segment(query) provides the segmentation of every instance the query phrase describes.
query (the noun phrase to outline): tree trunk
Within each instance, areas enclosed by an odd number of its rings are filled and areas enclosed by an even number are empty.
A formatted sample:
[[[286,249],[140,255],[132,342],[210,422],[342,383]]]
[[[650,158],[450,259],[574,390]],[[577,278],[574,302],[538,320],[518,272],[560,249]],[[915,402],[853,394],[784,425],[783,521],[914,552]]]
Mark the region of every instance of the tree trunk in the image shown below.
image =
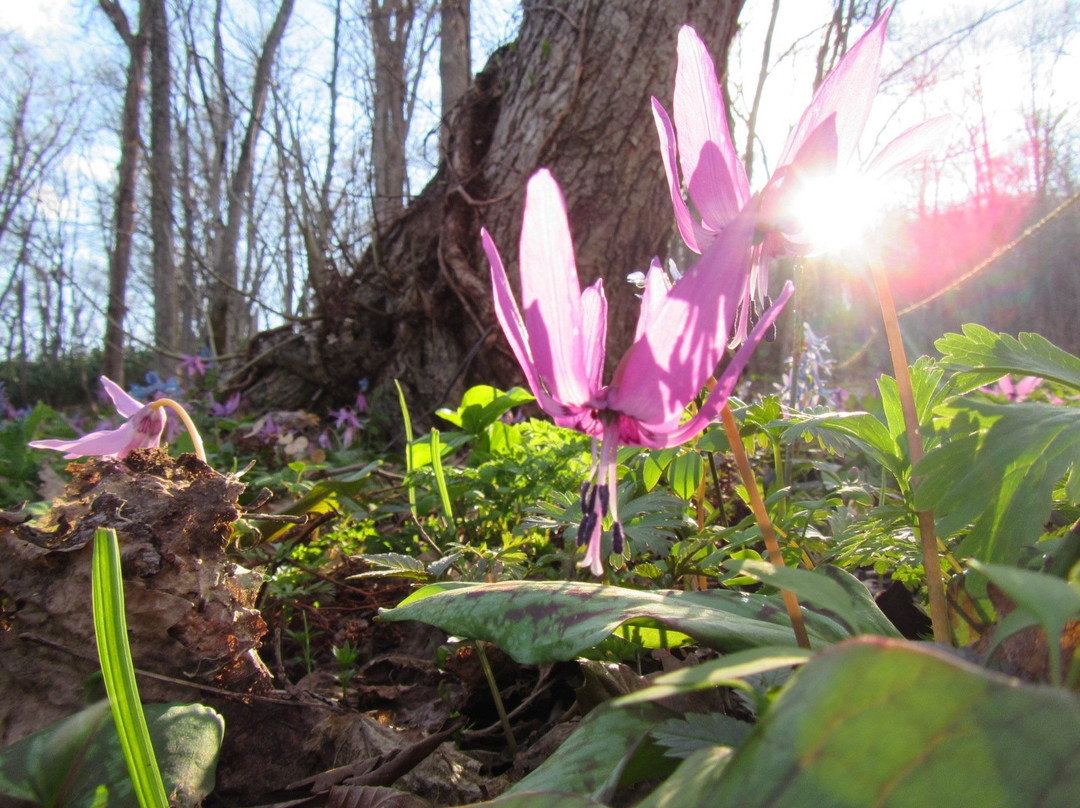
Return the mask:
[[[709,45],[722,72],[743,0],[562,0],[556,3],[526,3],[517,44],[498,50],[454,110],[449,146],[435,178],[402,214],[385,228],[334,294],[327,294],[315,323],[269,331],[254,339],[249,349],[252,360],[236,381],[256,404],[283,408],[331,406],[354,398],[358,381],[366,378],[374,392],[370,400],[394,428],[393,380],[401,380],[414,415],[426,418],[436,407],[456,400],[468,385],[481,382],[507,386],[521,383],[521,373],[497,325],[491,303],[489,269],[478,239],[481,225],[491,231],[514,275],[526,180],[538,167],[549,166],[565,191],[582,284],[603,276],[609,300],[609,355],[616,358],[632,339],[639,305],[626,274],[647,268],[653,255],[663,254],[674,223],[650,108],[650,95],[671,104],[679,25],[692,23]]]
[[[370,0],[369,23],[374,52],[374,101],[371,163],[374,183],[373,212],[376,230],[384,228],[402,211],[406,179],[405,141],[407,135],[405,57],[413,11],[412,0]]]
[[[149,32],[151,129],[150,152],[151,176],[151,222],[153,253],[154,326],[157,369],[163,378],[169,375],[170,366],[174,366],[179,336],[178,319],[179,291],[173,251],[173,183],[171,75],[169,39],[165,0],[147,0],[147,10],[150,16]]]
[[[130,269],[136,210],[136,187],[140,141],[139,123],[148,48],[148,39],[146,31],[147,15],[144,7],[140,6],[140,26],[136,34],[132,32],[126,16],[119,4],[110,0],[99,0],[99,5],[108,16],[130,52],[121,125],[121,154],[119,166],[117,191],[114,203],[114,243],[109,266],[109,283],[104,350],[103,373],[122,387],[124,383],[124,321],[126,313],[126,288]]]
[[[440,35],[440,72],[442,124],[441,129],[441,142],[444,152],[448,142],[450,122],[449,115],[454,106],[467,89],[472,75],[471,62],[471,43],[470,0],[442,0],[440,7],[441,22]]]
[[[269,88],[273,63],[294,5],[294,0],[282,0],[273,24],[259,56],[253,81],[249,119],[229,187],[226,223],[221,237],[219,275],[211,317],[217,351],[229,354],[239,346],[244,330],[247,316],[241,305],[237,256],[241,227],[249,206],[249,187],[252,179],[255,142],[262,125],[262,115]]]

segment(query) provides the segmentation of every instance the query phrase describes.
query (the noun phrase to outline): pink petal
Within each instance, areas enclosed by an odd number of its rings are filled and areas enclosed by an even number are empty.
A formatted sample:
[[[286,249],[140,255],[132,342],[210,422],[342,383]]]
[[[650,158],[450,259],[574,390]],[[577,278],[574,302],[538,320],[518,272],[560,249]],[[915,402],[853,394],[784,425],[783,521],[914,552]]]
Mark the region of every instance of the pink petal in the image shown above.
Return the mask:
[[[701,253],[713,235],[706,232],[696,220],[683,199],[677,166],[674,128],[665,110],[654,97],[652,101],[653,115],[658,135],[663,163],[676,220],[680,233],[688,248],[697,253]]]
[[[599,390],[602,385],[606,347],[607,304],[601,278],[594,283],[585,289],[581,296],[582,308],[582,340],[585,354],[584,358],[585,368],[588,379],[588,385],[591,390]]]
[[[892,8],[883,13],[869,30],[842,58],[821,84],[792,134],[777,166],[785,165],[819,126],[832,115],[836,114],[836,129],[839,161],[846,162],[853,153],[864,128],[878,88],[881,52],[884,42],[886,25]]]
[[[655,316],[667,295],[669,288],[669,283],[665,273],[661,266],[658,258],[653,258],[645,280],[645,287],[641,300],[641,305],[634,338],[635,342],[642,338],[647,330],[649,323]]]
[[[703,220],[711,229],[719,231],[742,209],[749,197],[748,181],[731,139],[725,112],[725,105],[717,79],[714,63],[701,39],[691,27],[683,25],[678,38],[678,59],[673,106],[679,156],[690,197]]]
[[[716,385],[693,416],[675,429],[662,433],[652,432],[643,428],[643,439],[652,439],[652,443],[642,443],[650,448],[665,448],[679,445],[691,439],[704,429],[720,412],[733,392],[746,365],[754,352],[794,292],[794,285],[788,280],[776,301],[761,317],[745,341],[725,368]]]
[[[955,117],[951,115],[944,115],[921,123],[909,128],[895,138],[879,151],[867,168],[867,175],[881,178],[912,167],[934,153],[941,150],[948,142],[956,123]]]
[[[570,406],[584,405],[591,397],[583,344],[581,292],[564,200],[556,182],[548,171],[541,169],[530,179],[527,189],[524,219],[520,241],[519,269],[521,278],[524,319],[536,372],[540,381],[555,400]]]
[[[106,393],[109,397],[118,413],[125,418],[130,418],[144,406],[144,404],[135,399],[127,393],[120,387],[105,376],[101,376],[100,379]]]
[[[616,371],[608,401],[610,407],[641,422],[646,429],[661,431],[676,427],[686,406],[700,391],[715,369],[726,347],[740,297],[745,292],[749,268],[750,249],[757,216],[756,211],[747,210],[730,223],[701,257],[672,288],[649,321],[645,334],[631,346]]]

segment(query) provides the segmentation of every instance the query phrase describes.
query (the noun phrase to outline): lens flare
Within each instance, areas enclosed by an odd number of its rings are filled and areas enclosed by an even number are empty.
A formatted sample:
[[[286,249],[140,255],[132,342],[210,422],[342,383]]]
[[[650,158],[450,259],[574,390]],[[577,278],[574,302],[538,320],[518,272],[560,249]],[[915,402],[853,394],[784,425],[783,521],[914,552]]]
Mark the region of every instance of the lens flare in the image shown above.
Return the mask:
[[[833,252],[841,249],[862,247],[882,215],[886,201],[886,189],[879,180],[858,172],[849,172],[805,179],[798,193],[793,196],[790,203],[790,214],[809,243],[813,253]]]

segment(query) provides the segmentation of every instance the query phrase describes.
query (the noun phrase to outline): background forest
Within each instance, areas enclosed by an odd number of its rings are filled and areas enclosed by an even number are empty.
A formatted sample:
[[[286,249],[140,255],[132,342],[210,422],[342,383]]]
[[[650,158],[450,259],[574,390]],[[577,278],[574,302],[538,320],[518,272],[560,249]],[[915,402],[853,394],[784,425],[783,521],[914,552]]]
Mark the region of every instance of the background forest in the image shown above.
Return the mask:
[[[497,59],[513,40],[524,10],[514,3],[308,0],[267,3],[149,0],[129,2],[44,3],[25,13],[8,4],[0,14],[0,153],[0,377],[13,408],[44,400],[56,406],[88,400],[91,384],[101,372],[123,384],[176,376],[184,355],[213,359],[221,379],[247,371],[268,346],[248,341],[269,329],[306,332],[320,343],[341,335],[340,291],[363,261],[435,175],[448,143],[453,107],[492,53]],[[1080,348],[1072,321],[1080,282],[1071,264],[1080,225],[1073,208],[989,266],[982,263],[1077,192],[1078,105],[1075,97],[1077,4],[1068,0],[934,4],[905,0],[897,4],[872,133],[882,143],[920,115],[954,112],[962,124],[937,161],[895,194],[886,226],[892,275],[915,356],[964,316],[998,331],[1037,330],[1066,349]],[[883,3],[755,1],[742,8],[727,81],[735,136],[753,178],[766,175],[797,109]],[[885,367],[868,283],[846,283],[842,293],[814,281],[814,261],[807,261],[798,316],[830,341],[840,386],[846,372]],[[393,377],[418,392],[417,370],[336,363],[333,384],[309,380],[290,402],[272,386],[261,403],[332,407],[349,401],[362,377],[381,388]],[[791,349],[788,337],[757,365],[779,367]],[[431,410],[451,399],[433,394],[421,397]],[[618,285],[630,269],[601,268]],[[666,241],[649,249],[665,256]]]

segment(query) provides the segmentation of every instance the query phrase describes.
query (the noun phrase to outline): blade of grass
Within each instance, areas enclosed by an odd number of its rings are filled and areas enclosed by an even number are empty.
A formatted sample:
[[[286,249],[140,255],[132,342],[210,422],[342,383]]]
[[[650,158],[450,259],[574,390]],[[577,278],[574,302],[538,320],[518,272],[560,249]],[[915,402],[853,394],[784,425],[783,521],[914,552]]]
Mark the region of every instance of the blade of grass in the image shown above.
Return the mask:
[[[169,802],[151,742],[147,724],[139,697],[127,631],[118,541],[114,529],[99,528],[95,533],[92,569],[92,603],[96,640],[105,685],[123,753],[139,804],[145,808],[168,808]]]
[[[445,479],[441,455],[441,449],[440,434],[438,429],[432,428],[431,433],[431,453],[433,470],[443,509],[452,532],[456,532],[456,524],[452,509],[452,505]]]
[[[413,461],[412,453],[413,449],[413,432],[411,419],[404,393],[399,381],[395,379],[395,384],[398,393],[399,403],[403,418],[406,440],[405,458],[406,462],[406,485],[410,509],[414,520],[419,521],[415,489],[412,483]]]

